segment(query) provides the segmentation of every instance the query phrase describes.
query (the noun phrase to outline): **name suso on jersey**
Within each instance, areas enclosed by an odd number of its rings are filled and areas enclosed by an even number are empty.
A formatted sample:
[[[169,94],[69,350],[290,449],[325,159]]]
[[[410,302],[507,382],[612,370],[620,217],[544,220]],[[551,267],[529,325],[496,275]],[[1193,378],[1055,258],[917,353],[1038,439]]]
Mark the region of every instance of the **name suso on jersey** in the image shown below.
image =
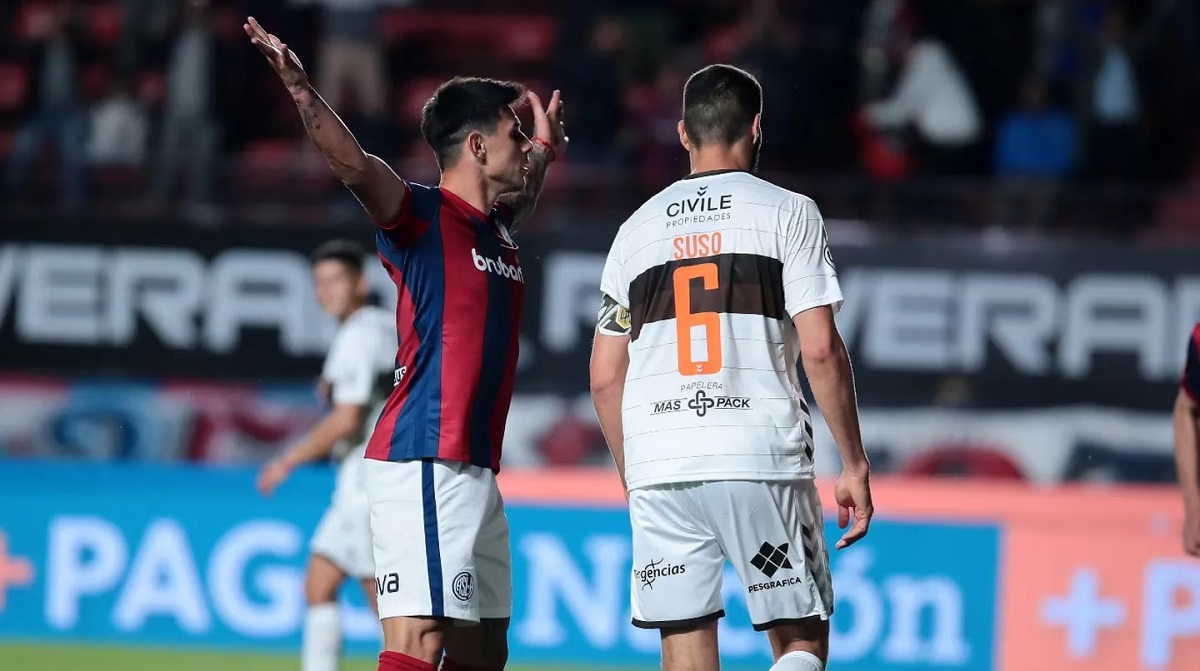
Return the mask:
[[[627,480],[630,487],[703,479],[742,478],[770,480],[813,476],[812,425],[796,372],[800,346],[792,319],[805,310],[822,306],[840,307],[842,298],[820,214],[812,200],[738,170],[695,175],[673,184],[645,204],[620,229],[604,266],[598,328],[603,335],[628,336],[630,361],[622,411]]]

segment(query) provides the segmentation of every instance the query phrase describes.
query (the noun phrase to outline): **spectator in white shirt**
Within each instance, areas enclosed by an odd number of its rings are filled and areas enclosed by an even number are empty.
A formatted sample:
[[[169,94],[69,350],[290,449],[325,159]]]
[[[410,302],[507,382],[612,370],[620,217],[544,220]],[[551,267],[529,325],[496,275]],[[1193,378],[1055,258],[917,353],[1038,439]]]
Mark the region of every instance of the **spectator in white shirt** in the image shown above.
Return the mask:
[[[916,134],[918,171],[935,174],[953,174],[969,171],[982,134],[982,121],[976,100],[966,78],[943,43],[931,37],[924,37],[908,45],[905,64],[897,85],[890,98],[866,106],[867,121],[878,128],[888,130],[911,128]]]

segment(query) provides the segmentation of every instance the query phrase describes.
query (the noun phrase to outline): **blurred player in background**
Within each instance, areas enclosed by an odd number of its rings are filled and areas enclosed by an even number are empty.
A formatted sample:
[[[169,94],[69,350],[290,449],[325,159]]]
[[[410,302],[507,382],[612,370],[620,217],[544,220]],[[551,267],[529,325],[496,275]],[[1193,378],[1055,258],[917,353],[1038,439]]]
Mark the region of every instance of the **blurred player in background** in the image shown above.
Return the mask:
[[[731,66],[714,65],[694,73],[685,86],[679,137],[690,156],[691,174],[653,197],[624,223],[613,242],[602,276],[602,302],[591,362],[592,397],[628,495],[633,539],[632,614],[636,627],[661,629],[664,670],[715,671],[719,668],[716,621],[723,616],[722,577],[725,560],[733,564],[747,590],[746,602],[755,629],[768,631],[778,671],[822,671],[826,660],[833,599],[820,501],[814,485],[812,425],[796,370],[798,355],[841,455],[843,471],[835,486],[840,525],[854,524],[837,544],[841,549],[866,535],[872,514],[868,461],[861,442],[850,361],[833,316],[843,301],[820,213],[812,200],[754,177],[761,145],[762,89],[752,75]]]
[[[272,65],[297,105],[309,135],[339,179],[353,192],[377,225],[377,250],[398,290],[396,384],[368,444],[364,472],[370,503],[379,614],[383,623],[385,649],[380,656],[378,670],[433,671],[445,655],[443,669],[503,669],[507,659],[507,632],[512,606],[509,530],[496,480],[518,357],[518,330],[524,295],[524,277],[510,233],[532,215],[549,164],[566,146],[558,91],[544,108],[538,96],[515,83],[460,77],[444,83],[424,106],[421,129],[442,173],[438,188],[402,181],[381,159],[366,153],[310,84],[297,56],[250,18],[243,29]],[[516,111],[529,97],[536,131],[532,141],[523,134]]]
[[[1200,460],[1200,324],[1196,324],[1189,340],[1186,363],[1175,404],[1174,415],[1175,450],[1178,477],[1184,502],[1183,546],[1186,553],[1200,558],[1200,470],[1197,465]]]
[[[361,582],[372,608],[376,606],[369,508],[362,473],[366,440],[392,388],[396,335],[394,322],[389,312],[366,304],[368,292],[364,271],[365,249],[356,242],[335,239],[317,248],[312,257],[316,294],[323,310],[340,324],[322,368],[320,386],[323,398],[332,408],[302,441],[264,467],[257,483],[263,495],[270,495],[298,465],[332,456],[339,463],[333,497],[312,538],[310,559],[306,572],[305,593],[308,606],[303,631],[302,667],[303,671],[335,671],[340,665],[342,630],[337,601],[339,589],[347,576]]]

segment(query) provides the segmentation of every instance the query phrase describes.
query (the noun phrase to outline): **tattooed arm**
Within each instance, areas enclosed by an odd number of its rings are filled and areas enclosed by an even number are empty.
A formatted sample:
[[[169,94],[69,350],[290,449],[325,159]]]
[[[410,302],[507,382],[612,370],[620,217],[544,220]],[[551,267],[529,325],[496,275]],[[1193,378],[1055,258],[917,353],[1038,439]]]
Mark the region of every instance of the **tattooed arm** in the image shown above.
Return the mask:
[[[548,165],[565,151],[568,143],[562,118],[563,104],[560,91],[555,89],[547,106],[543,106],[540,97],[532,91],[528,91],[528,99],[532,108],[535,131],[528,159],[529,168],[526,177],[524,189],[500,197],[499,202],[508,206],[513,212],[511,229],[515,230],[528,220],[535,208],[545,180]]]
[[[252,16],[244,26],[244,30],[275,70],[295,102],[309,136],[324,156],[334,175],[352,191],[374,221],[381,223],[393,221],[401,209],[407,190],[400,179],[382,159],[366,153],[340,119],[312,87],[303,68],[295,54],[275,36],[265,32]]]
[[[308,134],[325,158],[333,174],[351,190],[374,221],[381,223],[392,221],[400,211],[407,191],[399,178],[383,160],[364,151],[340,119],[312,87],[308,86],[292,94]]]
[[[531,216],[535,208],[544,183],[548,167],[551,160],[551,151],[542,145],[535,143],[529,154],[528,162],[529,168],[526,176],[524,188],[520,191],[507,194],[500,197],[499,202],[512,209],[512,224],[509,231],[514,231],[521,227]]]

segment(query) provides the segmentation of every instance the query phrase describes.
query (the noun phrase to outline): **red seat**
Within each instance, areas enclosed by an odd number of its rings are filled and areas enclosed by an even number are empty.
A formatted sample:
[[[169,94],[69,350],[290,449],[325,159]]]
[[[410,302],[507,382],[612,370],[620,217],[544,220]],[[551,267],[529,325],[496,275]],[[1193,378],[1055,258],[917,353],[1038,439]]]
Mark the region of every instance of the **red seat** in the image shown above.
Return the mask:
[[[54,18],[55,8],[50,2],[31,2],[24,5],[15,18],[13,27],[14,35],[19,41],[26,41],[36,39],[47,34]]]
[[[13,63],[0,64],[0,110],[8,110],[20,107],[24,102],[28,93],[29,75],[27,68],[21,64]]]
[[[483,54],[503,61],[522,62],[533,62],[547,59],[553,49],[556,37],[556,27],[552,17],[538,15],[522,16],[412,10],[396,10],[386,14],[382,24],[381,34],[385,42],[401,42],[421,38],[431,39],[435,48],[450,53]]]
[[[92,100],[103,98],[107,93],[112,80],[112,73],[105,64],[92,64],[85,67],[83,71],[82,83],[85,99]]]
[[[119,38],[123,28],[124,18],[121,7],[114,3],[102,3],[89,6],[86,13],[89,30],[93,38],[99,46],[110,46],[116,43]]]
[[[137,83],[136,96],[143,104],[152,108],[159,108],[165,103],[167,87],[167,76],[162,70],[140,72]]]
[[[397,107],[398,113],[405,122],[419,124],[424,105],[445,79],[438,77],[426,77],[412,80],[399,89]]]

